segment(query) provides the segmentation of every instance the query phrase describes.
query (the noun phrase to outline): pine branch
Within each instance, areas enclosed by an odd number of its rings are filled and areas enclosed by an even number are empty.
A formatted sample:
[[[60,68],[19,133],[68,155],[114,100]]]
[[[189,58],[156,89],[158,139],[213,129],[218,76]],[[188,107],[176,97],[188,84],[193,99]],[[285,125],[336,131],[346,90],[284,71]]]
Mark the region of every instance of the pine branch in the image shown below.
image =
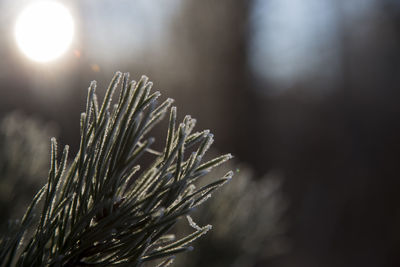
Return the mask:
[[[206,174],[213,168],[231,158],[230,154],[218,157],[205,163],[201,163],[205,153],[213,142],[213,136],[207,131],[193,132],[196,121],[187,115],[177,128],[175,107],[171,107],[172,99],[168,99],[156,106],[160,92],[150,93],[152,83],[144,76],[137,82],[129,82],[129,75],[117,72],[112,80],[100,108],[95,93],[96,83],[92,82],[89,88],[85,112],[81,114],[81,140],[79,150],[72,163],[67,168],[68,146],[64,148],[59,162],[56,139],[51,139],[51,164],[47,184],[38,193],[27,210],[21,222],[12,226],[13,231],[0,239],[0,266],[85,266],[89,265],[108,266],[140,266],[145,262],[165,258],[160,266],[167,266],[172,262],[174,254],[191,250],[190,243],[209,230],[212,226],[196,227],[195,232],[176,241],[168,233],[177,220],[188,214],[211,193],[231,178],[231,173],[196,190],[193,183]],[[148,132],[169,112],[170,116],[165,148],[161,153],[151,149],[154,138],[147,136]],[[149,167],[140,169],[139,163],[144,153],[149,153],[155,158]],[[122,83],[117,104],[112,105],[112,97]],[[185,157],[185,147],[190,147],[194,151],[189,157]],[[40,208],[39,201],[42,206],[40,216],[34,217],[34,211]],[[32,223],[37,227],[30,235],[29,228]]]

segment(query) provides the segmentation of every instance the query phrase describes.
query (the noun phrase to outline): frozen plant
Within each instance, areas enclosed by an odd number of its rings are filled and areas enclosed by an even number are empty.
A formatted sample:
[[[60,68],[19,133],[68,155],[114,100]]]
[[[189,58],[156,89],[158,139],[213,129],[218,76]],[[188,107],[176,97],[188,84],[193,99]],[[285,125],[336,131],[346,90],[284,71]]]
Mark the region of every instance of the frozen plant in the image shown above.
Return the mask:
[[[85,112],[80,115],[80,131],[81,137],[79,150],[71,163],[67,168],[68,146],[64,147],[60,161],[57,152],[57,141],[51,138],[51,164],[47,182],[35,196],[22,219],[11,224],[6,234],[0,239],[0,266],[140,266],[147,262],[163,259],[158,266],[165,266],[171,263],[175,254],[192,249],[190,243],[208,231],[212,226],[198,226],[189,234],[176,240],[170,230],[180,218],[187,215],[216,189],[232,178],[232,171],[200,187],[196,187],[197,182],[213,168],[230,159],[230,154],[222,155],[203,163],[203,158],[213,141],[213,135],[207,130],[194,132],[195,120],[188,115],[177,126],[175,106],[171,108],[172,100],[168,99],[158,105],[159,92],[151,93],[152,83],[144,76],[137,82],[129,80],[129,75],[117,72],[112,80],[101,105],[99,105],[95,91],[96,83],[92,82],[89,88]],[[155,139],[148,136],[149,131],[169,112],[169,122],[164,149],[159,152],[150,148]],[[145,166],[141,165],[144,155],[153,157],[151,162]],[[113,103],[111,98],[121,83],[118,99]],[[40,213],[35,216],[37,209]],[[34,230],[30,231],[32,225]]]

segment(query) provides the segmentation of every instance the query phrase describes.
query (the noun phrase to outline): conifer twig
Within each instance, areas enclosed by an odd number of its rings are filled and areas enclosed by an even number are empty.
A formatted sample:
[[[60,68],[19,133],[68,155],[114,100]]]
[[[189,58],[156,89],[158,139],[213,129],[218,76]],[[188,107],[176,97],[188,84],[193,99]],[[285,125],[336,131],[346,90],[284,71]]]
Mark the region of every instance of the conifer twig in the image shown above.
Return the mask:
[[[195,190],[194,182],[206,174],[214,167],[231,158],[230,154],[224,155],[202,164],[202,158],[212,142],[213,136],[207,131],[192,133],[196,121],[188,115],[179,125],[176,121],[176,107],[171,107],[173,100],[169,98],[157,106],[160,92],[151,93],[152,83],[144,76],[137,82],[129,82],[129,75],[117,72],[112,80],[101,105],[97,104],[96,83],[92,82],[89,88],[85,112],[81,114],[80,128],[81,138],[79,150],[71,164],[67,165],[68,153],[68,145],[63,149],[60,162],[55,137],[51,141],[51,164],[47,183],[38,193],[27,210],[21,222],[12,225],[8,234],[0,238],[0,266],[33,266],[140,266],[145,262],[165,258],[158,266],[167,266],[173,261],[174,254],[191,250],[191,242],[208,231],[212,226],[199,227],[193,221],[189,222],[196,227],[194,233],[175,241],[169,232],[178,219],[187,215],[213,191],[230,179],[232,172],[222,178]],[[165,148],[161,153],[150,148],[155,139],[147,136],[148,132],[169,112],[170,116]],[[155,159],[149,166],[139,166],[141,158],[147,152]],[[122,83],[117,104],[113,105],[112,97]],[[190,156],[185,154],[185,148],[190,146],[193,152]],[[34,213],[42,204],[40,215],[35,217]],[[28,231],[31,224],[37,226],[33,232]]]

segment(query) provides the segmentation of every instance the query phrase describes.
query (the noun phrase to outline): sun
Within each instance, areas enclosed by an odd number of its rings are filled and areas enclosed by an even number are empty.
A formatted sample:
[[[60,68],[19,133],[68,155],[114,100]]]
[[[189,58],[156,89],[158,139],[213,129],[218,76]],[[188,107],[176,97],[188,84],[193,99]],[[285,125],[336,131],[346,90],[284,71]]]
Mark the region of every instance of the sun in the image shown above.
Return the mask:
[[[32,4],[24,9],[20,14],[17,19],[15,27],[15,36],[18,46],[27,57],[38,62],[47,62],[55,59],[62,55],[68,48],[72,42],[74,31],[74,24],[71,14],[68,9],[61,4],[55,1],[40,1]]]

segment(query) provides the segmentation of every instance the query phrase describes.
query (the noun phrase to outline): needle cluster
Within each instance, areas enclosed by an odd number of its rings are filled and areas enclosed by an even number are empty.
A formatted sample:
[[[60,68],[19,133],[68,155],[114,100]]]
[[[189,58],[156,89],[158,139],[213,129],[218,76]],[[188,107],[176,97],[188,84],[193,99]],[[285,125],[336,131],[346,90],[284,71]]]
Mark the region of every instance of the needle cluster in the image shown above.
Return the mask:
[[[210,225],[201,227],[189,220],[194,229],[192,233],[177,240],[171,233],[171,229],[179,219],[189,214],[193,209],[207,199],[212,192],[232,178],[232,172],[201,187],[196,187],[199,179],[210,172],[212,168],[230,159],[230,153],[204,162],[203,158],[213,141],[213,136],[208,130],[194,131],[196,120],[187,115],[179,125],[176,119],[176,107],[171,107],[173,100],[168,99],[158,105],[159,92],[151,93],[152,83],[144,76],[137,82],[129,80],[129,74],[117,73],[112,79],[101,106],[95,93],[96,83],[92,82],[89,88],[85,112],[80,115],[80,133],[81,137],[79,150],[72,162],[68,163],[68,146],[64,147],[59,161],[56,138],[51,138],[51,164],[47,182],[34,198],[21,221],[10,224],[7,232],[0,240],[0,266],[140,266],[147,262],[155,260],[162,266],[170,265],[176,253],[192,250],[190,243],[211,229]],[[169,114],[169,121],[164,150],[160,152],[154,151],[151,147],[155,140],[147,134],[164,116]],[[153,161],[146,167],[140,166],[143,155],[148,153],[153,154]],[[112,98],[119,87],[119,96],[114,105]],[[35,216],[37,209],[39,214]]]

